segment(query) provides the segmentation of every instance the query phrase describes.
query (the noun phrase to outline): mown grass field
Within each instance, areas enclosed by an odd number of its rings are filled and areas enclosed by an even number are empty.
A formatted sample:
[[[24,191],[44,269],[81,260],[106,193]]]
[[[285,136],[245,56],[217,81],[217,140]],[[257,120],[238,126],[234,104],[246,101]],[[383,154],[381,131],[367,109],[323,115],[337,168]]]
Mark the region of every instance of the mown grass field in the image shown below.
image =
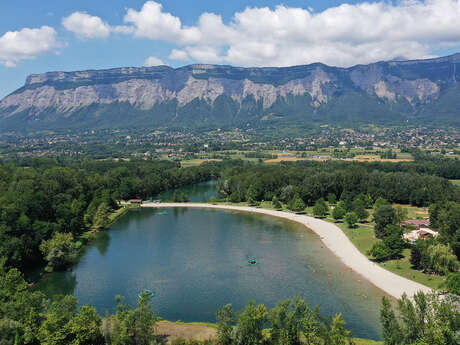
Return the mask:
[[[282,162],[290,162],[310,160],[313,161],[324,161],[330,159],[338,159],[333,157],[334,148],[324,148],[313,151],[292,151],[270,150],[262,150],[257,152],[265,154],[276,156],[276,158],[266,158],[262,161],[267,164],[276,164]],[[179,159],[183,167],[198,165],[207,161],[221,161],[215,157],[224,156],[233,159],[240,159],[253,162],[258,162],[259,158],[249,158],[244,156],[250,151],[230,150],[232,151],[217,151],[203,152],[198,155],[197,158],[187,160],[183,159]],[[365,150],[361,148],[353,148],[348,151],[356,156],[351,160],[363,162],[370,161],[395,162],[413,161],[412,156],[408,153],[402,153],[397,150],[393,150],[397,155],[397,159],[381,159],[378,150]],[[176,156],[171,158],[165,155],[161,158],[171,160],[177,160]]]

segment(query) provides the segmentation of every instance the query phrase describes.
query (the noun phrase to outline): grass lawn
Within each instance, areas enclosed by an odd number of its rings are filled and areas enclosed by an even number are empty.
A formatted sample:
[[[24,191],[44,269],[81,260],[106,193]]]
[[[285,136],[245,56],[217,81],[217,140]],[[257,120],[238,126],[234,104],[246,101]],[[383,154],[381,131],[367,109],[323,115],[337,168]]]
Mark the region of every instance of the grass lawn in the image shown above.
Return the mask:
[[[397,204],[393,204],[393,207],[401,207],[406,210],[407,210],[407,219],[409,219],[428,218],[429,214],[428,207],[418,207],[414,206]]]
[[[374,237],[374,233],[373,226],[364,226],[360,224],[356,227],[351,229],[344,223],[335,223],[347,236],[358,249],[361,252],[367,256],[367,252],[373,245],[379,241],[379,240]],[[326,219],[329,221],[334,223],[334,220]]]
[[[458,186],[460,186],[460,180],[451,180],[449,181]]]
[[[128,207],[120,207],[119,209],[113,212],[109,215],[109,219],[112,224],[117,218],[118,218],[124,214],[124,213],[128,211]]]
[[[220,159],[194,159],[190,160],[184,160],[180,161],[181,166],[184,167],[197,166],[205,162],[216,161],[223,161]]]
[[[384,343],[380,341],[377,341],[365,339],[354,338],[354,343],[357,345],[383,345]]]
[[[413,269],[409,261],[410,255],[410,249],[405,249],[403,253],[404,258],[397,260],[391,260],[386,262],[384,267],[388,270],[404,277],[410,279],[434,289],[440,288],[439,287],[442,282],[443,284],[442,277],[438,275],[432,276]]]

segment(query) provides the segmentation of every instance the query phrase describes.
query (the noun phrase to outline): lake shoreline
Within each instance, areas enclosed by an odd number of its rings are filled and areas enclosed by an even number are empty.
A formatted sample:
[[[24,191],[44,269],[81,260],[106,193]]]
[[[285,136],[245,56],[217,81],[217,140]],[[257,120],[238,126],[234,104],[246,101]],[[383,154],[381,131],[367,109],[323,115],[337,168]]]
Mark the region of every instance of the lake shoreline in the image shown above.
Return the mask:
[[[341,260],[344,264],[355,272],[359,274],[375,286],[386,293],[396,298],[400,298],[404,293],[410,297],[420,290],[426,293],[433,291],[428,287],[407,279],[391,272],[383,268],[371,261],[357,249],[342,230],[334,224],[313,217],[282,211],[272,210],[245,206],[225,205],[201,203],[145,203],[140,206],[146,208],[202,208],[228,210],[262,214],[276,217],[296,222],[303,225],[311,231],[318,235],[326,247]]]

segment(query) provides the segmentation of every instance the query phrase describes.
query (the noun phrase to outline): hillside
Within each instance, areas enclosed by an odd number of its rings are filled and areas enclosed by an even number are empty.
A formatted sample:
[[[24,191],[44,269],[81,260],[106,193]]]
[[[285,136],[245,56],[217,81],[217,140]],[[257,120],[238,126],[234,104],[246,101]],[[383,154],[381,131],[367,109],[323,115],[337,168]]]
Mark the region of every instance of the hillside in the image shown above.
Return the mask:
[[[175,69],[165,66],[70,72],[52,72],[28,77],[24,86],[0,101],[0,130],[75,128],[109,128],[124,127],[193,126],[222,127],[252,124],[258,126],[281,124],[305,125],[311,123],[380,123],[385,124],[402,123],[417,124],[422,123],[460,125],[460,67],[460,53],[451,56],[425,60],[381,62],[345,68],[330,67],[320,63],[302,66],[278,68],[247,68],[213,65],[191,65]]]

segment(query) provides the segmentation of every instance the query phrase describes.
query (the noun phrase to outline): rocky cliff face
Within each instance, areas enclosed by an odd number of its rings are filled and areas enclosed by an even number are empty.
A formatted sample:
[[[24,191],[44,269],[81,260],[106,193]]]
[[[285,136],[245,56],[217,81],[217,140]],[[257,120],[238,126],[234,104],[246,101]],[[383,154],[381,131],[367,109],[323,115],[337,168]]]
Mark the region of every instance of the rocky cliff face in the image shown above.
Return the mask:
[[[71,126],[73,121],[86,126],[110,124],[114,125],[112,120],[122,119],[121,124],[135,123],[140,117],[149,124],[161,123],[166,126],[168,121],[186,121],[192,118],[210,123],[243,121],[261,119],[269,113],[284,118],[314,120],[316,116],[341,120],[338,112],[342,112],[343,117],[350,118],[350,112],[355,113],[356,120],[380,121],[387,118],[403,120],[419,116],[427,118],[426,111],[436,112],[436,107],[451,120],[457,121],[460,101],[452,105],[452,99],[459,98],[457,83],[460,78],[460,69],[456,69],[460,61],[460,54],[437,59],[395,62],[383,62],[346,68],[337,68],[319,64],[282,68],[239,68],[227,66],[203,65],[193,65],[175,69],[165,66],[137,68],[121,68],[108,70],[73,72],[54,72],[28,76],[25,86],[0,101],[0,127],[5,129],[26,125],[38,127]]]

